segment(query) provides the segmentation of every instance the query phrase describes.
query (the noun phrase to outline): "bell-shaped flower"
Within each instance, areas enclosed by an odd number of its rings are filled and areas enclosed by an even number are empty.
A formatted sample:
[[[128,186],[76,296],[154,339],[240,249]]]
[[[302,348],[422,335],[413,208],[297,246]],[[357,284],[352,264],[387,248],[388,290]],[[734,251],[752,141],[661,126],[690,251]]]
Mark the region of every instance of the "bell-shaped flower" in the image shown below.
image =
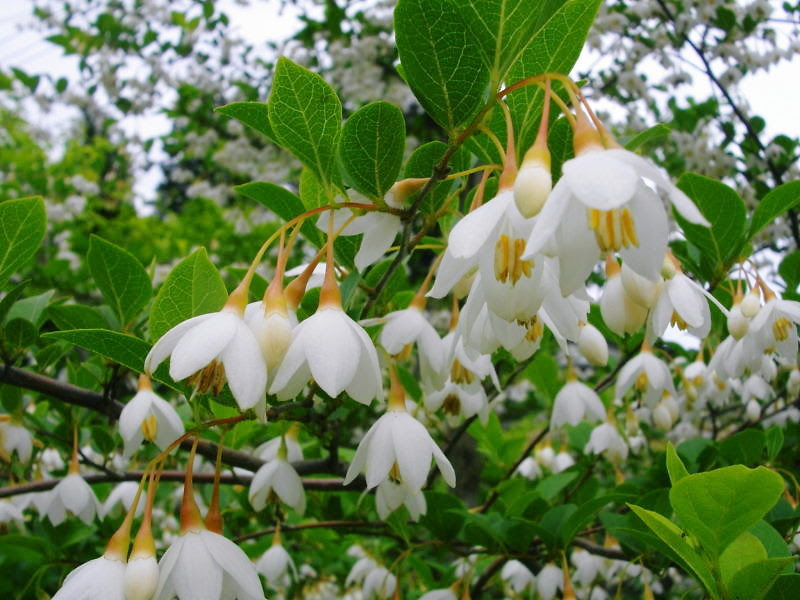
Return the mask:
[[[344,480],[345,485],[351,482],[359,473],[364,472],[368,489],[372,489],[387,479],[404,484],[411,490],[421,490],[427,479],[433,457],[446,483],[452,487],[455,485],[455,473],[449,461],[433,440],[423,425],[406,412],[405,401],[405,394],[392,368],[390,372],[392,383],[387,412],[376,421],[359,444]]]
[[[365,554],[357,557],[358,559],[349,572],[345,581],[345,586],[347,587],[358,584],[362,584],[367,575],[372,571],[378,568],[379,566],[372,557]],[[353,550],[357,548],[360,550],[360,547],[356,546],[357,547],[351,547],[348,551],[348,555],[353,555]]]
[[[12,453],[15,451],[20,462],[27,463],[31,457],[33,445],[33,439],[29,431],[24,427],[13,420],[0,420],[0,458],[10,462]],[[6,415],[0,415],[0,417],[6,417]]]
[[[116,485],[103,503],[99,513],[101,517],[105,518],[114,510],[117,505],[121,506],[125,512],[130,510],[136,497],[139,487],[138,483],[133,481],[124,481]],[[138,516],[144,511],[144,505],[139,505],[137,509]]]
[[[427,505],[424,495],[420,490],[414,489],[403,483],[397,483],[390,478],[381,482],[376,489],[376,509],[380,518],[384,521],[395,510],[399,508],[401,505],[405,505],[412,521],[418,521],[420,517],[426,514],[427,510]]]
[[[542,474],[541,468],[538,462],[532,457],[528,456],[520,463],[515,472],[527,479],[532,480],[538,479]]]
[[[297,570],[291,557],[281,543],[279,535],[277,531],[271,547],[260,557],[256,563],[256,571],[265,577],[267,584],[274,588],[279,587],[285,587],[289,585],[291,576],[293,573],[295,580],[298,576]]]
[[[584,449],[584,453],[600,454],[604,454],[607,459],[614,464],[621,464],[627,458],[628,452],[628,446],[613,423],[603,423],[592,430],[589,440]]]
[[[452,588],[446,588],[444,589],[431,590],[420,596],[419,600],[459,600],[455,590]]]
[[[569,468],[575,464],[574,458],[563,448],[553,457],[551,467],[552,473],[559,473]]]
[[[527,591],[531,591],[535,588],[536,579],[533,573],[522,563],[515,558],[506,562],[501,571],[501,578],[512,591],[517,594],[521,594]]]
[[[109,557],[105,555],[84,563],[69,573],[53,600],[126,600],[123,583],[126,567],[125,561],[115,557]]]
[[[378,600],[388,600],[393,596],[397,583],[396,577],[384,567],[377,567],[368,573],[364,580],[362,588],[363,596],[365,600],[377,599]]]
[[[285,449],[278,453],[277,457],[261,466],[252,479],[248,496],[250,502],[254,509],[261,510],[267,502],[278,499],[293,508],[300,514],[304,513],[306,505],[306,499],[302,481],[294,468],[286,459],[287,453]]]
[[[671,374],[667,365],[661,360],[655,357],[649,347],[645,344],[639,354],[634,357],[623,366],[618,375],[616,390],[616,397],[621,399],[631,387],[635,386],[638,391],[643,394],[646,402],[651,405],[655,404],[667,392],[674,396],[676,395]]]
[[[322,287],[317,311],[294,329],[291,343],[270,387],[270,391],[282,399],[294,397],[301,392],[312,376],[318,386],[330,396],[334,397],[345,391],[355,400],[367,405],[381,392],[382,380],[375,346],[365,331],[342,310],[340,294],[334,276],[332,255],[330,251],[326,274],[326,279]]]
[[[580,325],[580,331],[578,339],[578,347],[581,355],[589,361],[589,363],[595,366],[605,366],[608,361],[608,344],[602,334],[597,328],[590,324]]]
[[[68,513],[75,515],[88,525],[92,522],[100,508],[99,503],[92,489],[77,471],[77,466],[51,490],[43,500],[40,508],[41,512],[49,518],[53,525],[58,525],[66,519]]]
[[[298,434],[299,428],[297,424],[293,424],[289,428],[284,436],[278,436],[258,446],[254,451],[255,455],[265,462],[268,462],[278,457],[281,446],[284,445],[286,450],[286,459],[291,463],[302,461],[304,457],[302,447],[298,441]]]
[[[550,430],[560,428],[565,424],[576,425],[585,420],[603,421],[606,415],[606,410],[599,396],[590,388],[581,382],[573,380],[567,383],[558,393],[555,398],[550,422]]]
[[[8,499],[0,499],[0,524],[6,524],[13,521],[20,530],[24,527],[24,516],[21,508]]]
[[[647,309],[635,302],[626,289],[620,276],[620,268],[615,259],[609,257],[606,262],[606,281],[603,287],[603,292],[599,302],[602,317],[607,326],[618,335],[637,332],[645,322],[647,317]]]
[[[562,570],[553,563],[549,563],[537,574],[536,583],[536,587],[538,595],[542,600],[553,600],[559,590],[563,590],[564,579]]]
[[[150,378],[144,374],[139,377],[138,392],[124,407],[120,415],[119,422],[120,433],[124,443],[124,456],[131,456],[138,448],[145,438],[155,443],[162,451],[185,432],[184,426],[181,419],[173,407],[152,390]]]
[[[425,408],[430,412],[434,412],[442,408],[450,423],[454,424],[477,415],[484,425],[488,420],[489,414],[488,398],[483,386],[478,379],[467,383],[456,383],[449,377],[442,389],[426,393],[424,400]]]
[[[711,326],[711,317],[709,308],[706,298],[707,292],[698,284],[690,279],[678,270],[660,285],[657,299],[648,316],[647,327],[648,340],[652,344],[657,336],[661,336],[671,322],[681,329],[690,331],[694,335],[702,339],[707,336]]]
[[[800,302],[780,299],[771,291],[766,295],[768,299],[750,324],[754,336],[763,350],[776,352],[790,364],[797,364],[798,346],[797,324],[800,324]]]
[[[170,359],[169,375],[176,381],[186,379],[202,393],[209,392],[219,394],[227,381],[230,390],[241,410],[253,409],[264,397],[267,381],[267,371],[257,339],[243,319],[250,279],[246,278],[231,294],[226,304],[221,311],[193,317],[176,325],[160,338],[149,352],[145,360],[145,372],[151,374],[169,355]]]
[[[387,314],[382,320],[385,323],[378,339],[380,345],[391,355],[400,355],[415,342],[419,350],[420,361],[427,363],[424,368],[438,371],[442,368],[445,357],[445,348],[440,337],[423,313],[419,303],[412,303],[408,308]]]
[[[357,217],[341,231],[341,235],[353,235],[364,234],[354,261],[358,271],[363,271],[369,266],[376,262],[388,251],[402,227],[401,219],[397,215],[386,212],[372,211]]]

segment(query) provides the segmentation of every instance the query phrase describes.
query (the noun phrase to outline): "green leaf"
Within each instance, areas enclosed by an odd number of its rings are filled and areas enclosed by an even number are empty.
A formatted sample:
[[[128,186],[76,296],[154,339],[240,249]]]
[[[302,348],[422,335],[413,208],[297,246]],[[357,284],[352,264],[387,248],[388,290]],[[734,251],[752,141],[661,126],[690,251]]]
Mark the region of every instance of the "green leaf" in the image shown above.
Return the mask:
[[[791,556],[791,553],[785,541],[774,527],[762,519],[748,531],[759,539],[766,551],[766,557],[771,558],[781,558]]]
[[[151,307],[149,322],[149,332],[152,340],[156,340],[174,326],[191,317],[220,310],[227,299],[227,291],[224,283],[217,270],[209,260],[205,248],[200,248],[178,264],[172,271],[160,289]]]
[[[348,119],[343,127],[339,149],[344,169],[349,176],[355,189],[370,198],[381,198],[395,182],[402,164],[405,144],[405,120],[401,110],[388,102],[378,101],[367,105],[358,110]]]
[[[299,196],[303,206],[306,211],[315,209],[328,203],[327,197],[323,188],[314,172],[307,168],[303,168],[301,172],[299,186]]]
[[[21,295],[27,285],[28,285],[29,281],[23,281],[10,290],[0,301],[0,325],[4,322],[6,316],[16,301]]]
[[[29,263],[41,244],[45,234],[46,218],[44,203],[41,197],[33,197],[15,200],[10,200],[0,203],[0,288],[4,285],[10,276]]]
[[[748,239],[752,238],[756,234],[782,214],[800,205],[800,181],[791,181],[773,189],[762,198],[757,205],[753,213],[750,224]]]
[[[770,591],[769,599],[772,600],[778,596],[773,594],[770,589],[785,567],[793,563],[795,559],[791,557],[785,558],[772,558],[749,564],[734,575],[728,587],[729,597],[733,600],[760,600],[766,597],[767,592]]]
[[[635,505],[629,504],[634,513],[672,550],[699,579],[714,599],[719,599],[719,593],[711,571],[707,563],[696,550],[689,545],[685,538],[683,531],[661,514]]]
[[[724,276],[729,262],[735,258],[745,241],[746,210],[743,201],[733,189],[718,181],[698,174],[686,173],[679,180],[678,187],[693,200],[701,212],[711,224],[709,228],[687,222],[676,212],[676,217],[689,241],[701,251],[701,265],[707,278],[712,279]]]
[[[559,530],[563,547],[567,547],[575,535],[588,524],[599,511],[612,501],[620,500],[626,497],[624,494],[608,494],[590,500],[578,506],[576,510],[565,520]]]
[[[767,597],[771,600],[797,600],[800,596],[800,574],[792,574],[782,575],[777,578],[770,589]]]
[[[723,583],[727,589],[732,590],[730,584],[731,580],[736,573],[742,569],[753,563],[767,559],[767,553],[763,545],[757,537],[748,532],[744,532],[731,543],[720,556],[719,560],[720,572]]]
[[[673,485],[685,477],[689,474],[684,464],[678,455],[674,445],[670,442],[668,442],[666,452],[666,464],[670,480]]]
[[[72,304],[70,305],[58,305],[48,307],[47,312],[48,317],[53,321],[58,328],[62,330],[77,329],[108,329],[109,323],[97,309],[87,306]]]
[[[233,188],[238,192],[257,202],[286,221],[291,220],[306,211],[301,199],[288,190],[271,182],[250,182]],[[323,242],[322,233],[313,224],[313,218],[302,223],[301,230],[305,238],[316,246],[321,247]]]
[[[214,109],[224,115],[235,119],[262,134],[272,141],[276,141],[276,137],[272,129],[269,119],[268,104],[259,102],[235,102]]]
[[[404,178],[422,178],[431,176],[435,167],[447,150],[446,144],[438,141],[432,141],[417,147],[407,161],[403,174]],[[435,185],[420,206],[421,211],[429,214],[435,212],[446,200],[453,186],[453,181],[444,181]],[[413,195],[407,202],[413,203],[413,198],[417,195]]]
[[[479,47],[460,14],[460,8],[450,1],[408,0],[399,0],[394,10],[394,21],[396,32],[396,41],[405,77],[414,94],[431,117],[451,134],[475,115],[486,100],[486,96],[489,79],[489,70],[482,59]]]
[[[654,141],[664,139],[670,134],[672,130],[668,125],[662,124],[657,124],[637,134],[623,145],[624,147],[630,151],[634,151]]]
[[[455,2],[449,0],[459,11],[471,34],[478,43],[481,58],[491,74],[491,80],[495,87],[503,80],[510,65],[514,63],[531,40],[544,7],[539,3],[533,4],[527,0],[467,0]]]
[[[123,328],[136,318],[152,296],[152,286],[144,266],[129,252],[99,237],[92,235],[90,239],[87,261],[89,269],[106,302],[112,307],[119,318]]]
[[[36,340],[37,336],[37,330],[31,322],[22,318],[14,318],[8,320],[2,329],[3,333],[2,341],[3,347],[10,351],[23,351],[33,344]]]
[[[144,340],[131,335],[105,329],[82,329],[76,330],[59,331],[42,334],[43,338],[63,340],[85,349],[136,372],[142,372],[144,361],[150,347]]]
[[[23,299],[16,302],[7,313],[6,320],[9,321],[16,318],[24,319],[32,323],[37,330],[41,326],[45,311],[52,298],[56,290],[50,290],[41,294]]]
[[[717,556],[735,539],[754,525],[774,506],[784,489],[783,479],[775,473],[763,467],[752,470],[738,464],[708,472],[688,475],[673,485],[669,495],[671,504],[684,528],[697,539],[709,555]]]
[[[719,451],[729,464],[742,464],[748,466],[755,465],[760,463],[765,441],[765,435],[762,430],[754,428],[750,428],[733,435],[720,442],[718,446]]]
[[[332,182],[342,118],[342,105],[334,89],[318,75],[282,56],[277,63],[268,106],[270,124],[277,140],[290,151],[305,165],[314,171],[326,187]]]
[[[536,31],[520,57],[512,65],[507,78],[509,85],[531,76],[548,72],[569,73],[580,55],[589,30],[596,16],[601,0],[568,0],[555,10],[543,13],[549,16]],[[515,124],[518,151],[522,153],[532,144],[539,122],[543,101],[543,93],[538,86],[527,86],[508,95],[507,100]]]
[[[535,488],[542,498],[549,501],[556,497],[559,493],[578,477],[578,472],[573,470],[550,475],[544,478],[538,482]]]
[[[764,431],[765,437],[765,445],[767,450],[768,460],[773,462],[783,447],[784,443],[784,438],[783,429],[777,425],[773,425]]]
[[[786,283],[787,287],[787,291],[796,291],[800,282],[800,251],[794,251],[784,257],[779,266],[779,273]]]

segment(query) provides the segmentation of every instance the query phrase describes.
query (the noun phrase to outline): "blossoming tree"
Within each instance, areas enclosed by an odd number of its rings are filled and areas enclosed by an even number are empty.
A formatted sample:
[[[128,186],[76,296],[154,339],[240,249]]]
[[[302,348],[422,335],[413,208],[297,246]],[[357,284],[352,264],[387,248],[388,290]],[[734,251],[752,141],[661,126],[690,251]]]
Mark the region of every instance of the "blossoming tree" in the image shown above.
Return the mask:
[[[0,202],[0,399],[5,412],[0,417],[0,562],[4,597],[92,600],[320,598],[792,598],[800,592],[795,566],[798,490],[796,474],[800,389],[798,342],[800,265],[797,251],[780,258],[779,276],[762,264],[763,249],[796,247],[800,183],[790,180],[791,142],[770,153],[736,103],[730,106],[745,132],[733,165],[763,152],[762,172],[719,172],[726,182],[693,171],[671,175],[648,153],[670,130],[662,123],[633,135],[603,119],[592,83],[569,78],[600,8],[600,0],[397,1],[392,15],[397,56],[391,76],[413,93],[413,106],[343,97],[323,76],[285,56],[276,60],[266,97],[194,107],[214,123],[235,123],[262,147],[289,157],[284,180],[234,182],[238,200],[260,208],[263,221],[237,234],[208,203],[193,207],[182,190],[165,185],[161,218],[125,215],[126,153],[90,136],[74,157],[66,189],[83,186],[96,200],[72,232],[47,198],[19,194],[41,182],[15,162]],[[713,78],[713,64],[674,2],[658,2],[660,14],[617,3],[602,12],[675,22],[677,46],[695,49]],[[705,28],[727,34],[759,28],[722,5]],[[190,38],[204,19],[210,31],[225,22],[207,0],[197,21],[177,11],[170,18]],[[121,48],[139,33],[111,11],[100,28]],[[20,161],[47,162],[19,133]],[[65,232],[79,253],[56,250]],[[654,154],[674,170],[675,152]],[[38,84],[21,71],[15,76],[30,89]],[[410,133],[430,141],[409,144]]]

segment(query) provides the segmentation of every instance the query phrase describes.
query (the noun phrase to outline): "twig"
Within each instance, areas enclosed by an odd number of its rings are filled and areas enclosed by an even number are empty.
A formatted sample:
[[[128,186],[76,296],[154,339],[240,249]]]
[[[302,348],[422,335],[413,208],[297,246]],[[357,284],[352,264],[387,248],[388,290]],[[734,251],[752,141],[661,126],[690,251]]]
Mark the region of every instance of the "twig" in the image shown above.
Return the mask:
[[[629,557],[621,550],[614,548],[609,548],[595,544],[582,538],[573,538],[572,544],[596,555],[619,560],[629,560]]]
[[[471,595],[476,598],[477,598],[492,577],[499,571],[506,561],[505,557],[502,556],[495,559],[490,565],[482,574],[475,583],[471,591]]]
[[[386,523],[381,522],[347,521],[335,520],[333,521],[323,521],[306,523],[294,525],[287,525],[283,524],[279,527],[282,532],[291,531],[297,531],[320,528],[337,529],[370,529],[369,535],[382,535],[395,538],[398,537],[388,532],[374,531],[386,528]],[[276,527],[269,528],[242,535],[232,540],[237,544],[244,541],[274,534]]]

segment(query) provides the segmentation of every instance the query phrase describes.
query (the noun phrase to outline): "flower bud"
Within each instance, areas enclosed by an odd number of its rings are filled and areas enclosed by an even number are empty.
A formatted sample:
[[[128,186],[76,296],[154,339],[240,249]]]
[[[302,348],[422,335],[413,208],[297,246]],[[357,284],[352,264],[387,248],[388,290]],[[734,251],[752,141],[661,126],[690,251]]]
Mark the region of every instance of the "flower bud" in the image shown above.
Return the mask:
[[[737,340],[741,339],[747,332],[749,328],[749,319],[742,313],[741,305],[737,304],[731,309],[727,318],[727,325],[730,335]]]
[[[760,405],[756,399],[750,399],[747,404],[745,411],[747,419],[753,423],[757,421],[761,415],[761,409]]]
[[[518,210],[525,218],[530,218],[538,214],[544,205],[552,189],[552,178],[549,168],[539,160],[534,159],[529,162],[523,162],[514,183],[514,199]]]
[[[790,397],[795,397],[800,395],[800,369],[796,368],[790,372],[787,382],[787,391]]]
[[[663,431],[669,431],[672,427],[673,421],[669,410],[662,400],[652,411],[652,418],[655,426]]]
[[[632,300],[639,305],[645,308],[652,308],[659,296],[663,285],[661,281],[655,282],[648,279],[638,274],[623,263],[621,271],[621,280],[625,291]]]
[[[745,296],[740,305],[742,314],[747,318],[750,319],[754,318],[758,313],[761,307],[761,299],[757,290],[753,289]]]
[[[605,366],[608,361],[608,346],[606,340],[597,328],[590,324],[585,324],[580,330],[578,341],[578,347],[581,354],[594,366]]]
[[[158,583],[159,575],[158,564],[154,556],[138,555],[129,560],[126,567],[124,578],[124,591],[126,600],[150,600],[155,592]]]

